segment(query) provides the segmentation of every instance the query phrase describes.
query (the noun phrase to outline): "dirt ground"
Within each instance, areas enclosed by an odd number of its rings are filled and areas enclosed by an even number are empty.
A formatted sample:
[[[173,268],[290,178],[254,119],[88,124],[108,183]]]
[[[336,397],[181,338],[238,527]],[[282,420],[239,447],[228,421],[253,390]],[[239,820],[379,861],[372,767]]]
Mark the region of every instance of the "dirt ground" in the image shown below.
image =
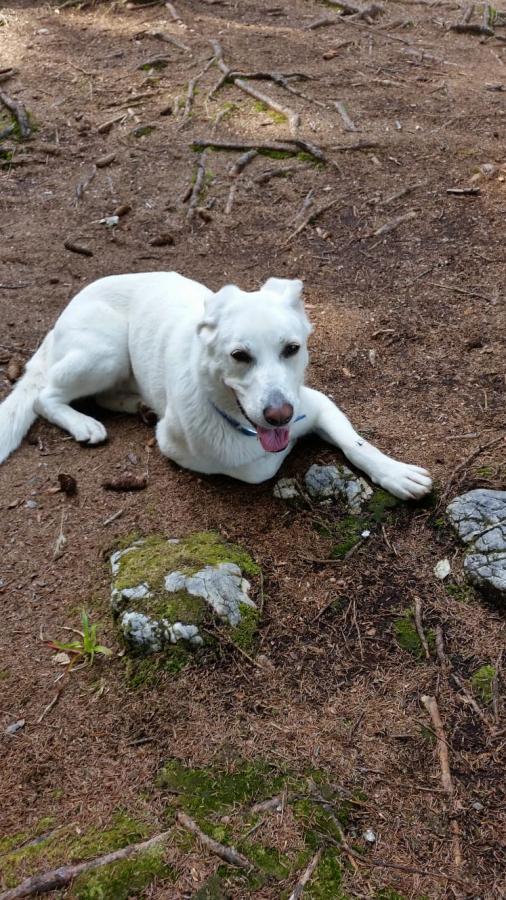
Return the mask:
[[[338,10],[315,0],[175,0],[176,18],[165,4],[70,6],[8,0],[0,6],[0,67],[18,69],[0,88],[25,104],[36,130],[31,140],[0,142],[0,393],[8,395],[8,366],[28,359],[73,293],[98,276],[122,272],[175,269],[216,289],[230,281],[252,290],[270,275],[302,278],[312,322],[310,384],[330,394],[367,436],[392,455],[429,467],[442,491],[454,475],[450,497],[460,488],[505,486],[504,442],[461,466],[474,450],[504,435],[506,393],[504,279],[506,28],[489,37],[447,30],[463,15],[458,3],[388,2],[375,20],[337,19]],[[498,719],[501,704],[482,705],[483,722],[435,658],[420,660],[397,644],[392,621],[420,598],[426,628],[442,625],[446,656],[465,688],[480,665],[495,665],[504,639],[502,613],[463,586],[460,552],[436,505],[394,510],[350,558],[326,564],[333,542],[316,529],[313,509],[289,510],[272,496],[272,483],[253,487],[179,470],[150,446],[151,429],[138,419],[100,413],[109,431],[109,443],[92,449],[80,447],[55,428],[40,421],[0,473],[1,834],[28,833],[49,816],[56,827],[105,828],[119,807],[148,822],[151,835],[165,829],[167,797],[154,781],[164,762],[174,757],[194,767],[261,759],[298,773],[315,767],[357,800],[344,827],[361,860],[355,869],[343,849],[342,896],[469,897],[504,897],[504,729]],[[256,665],[228,647],[206,667],[196,665],[133,690],[109,615],[107,551],[131,531],[178,534],[209,528],[246,547],[263,568],[265,598]],[[298,137],[324,150],[325,164],[306,154],[256,156],[239,177],[229,213],[230,168],[243,151],[208,151],[204,186],[193,218],[187,213],[199,157],[191,145],[196,139],[259,144],[293,138],[287,120],[228,82],[208,98],[220,76],[209,41],[219,39],[225,60],[235,71],[303,73],[287,81],[303,98],[266,79],[248,83],[301,115]],[[45,637],[69,639],[63,627],[77,627],[82,606],[101,624],[100,638],[116,652],[111,659],[70,674],[55,706],[39,719],[59,688]],[[220,861],[196,843],[190,851],[174,841],[168,849],[176,878],[156,880],[136,897],[191,897]],[[439,761],[422,695],[436,695],[445,730],[456,797],[451,807],[442,789]],[[282,471],[301,478],[309,465],[338,455],[314,439],[297,448]],[[126,470],[141,474],[149,463],[149,487],[138,494],[110,494],[101,482]],[[286,880],[230,890],[233,897],[286,897],[301,873],[295,870]],[[274,809],[256,833],[280,848],[291,843],[290,821]],[[433,566],[446,555],[453,560],[452,592],[434,578]],[[62,471],[77,479],[75,498],[52,491]],[[112,229],[100,222],[125,203],[131,207]],[[52,558],[62,522],[67,544],[59,559]],[[189,81],[200,74],[191,108],[184,112]],[[334,102],[342,102],[357,131],[348,130]],[[66,241],[89,248],[89,257],[65,248]],[[26,724],[13,736],[3,730],[21,718]],[[368,827],[377,835],[372,849],[361,837]],[[463,862],[456,860],[454,827],[459,833]],[[326,15],[334,24],[307,27]],[[318,214],[294,235],[310,212]],[[479,187],[475,194],[446,191]],[[180,47],[150,33],[176,38]]]

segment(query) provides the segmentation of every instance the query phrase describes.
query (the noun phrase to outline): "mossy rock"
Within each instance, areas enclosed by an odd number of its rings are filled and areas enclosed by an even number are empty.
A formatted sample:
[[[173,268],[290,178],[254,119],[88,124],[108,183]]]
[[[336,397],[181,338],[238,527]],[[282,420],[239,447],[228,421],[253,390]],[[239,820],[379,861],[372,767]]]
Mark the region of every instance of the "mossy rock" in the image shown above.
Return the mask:
[[[490,665],[484,665],[477,670],[471,677],[471,683],[475,694],[486,704],[491,704],[493,697],[493,683],[496,676],[496,670],[494,666]]]
[[[236,545],[228,544],[213,532],[192,533],[181,539],[168,539],[162,534],[139,538],[117,550],[110,557],[113,576],[111,599],[113,613],[127,648],[134,655],[168,652],[177,644],[179,652],[176,670],[182,668],[181,649],[187,652],[213,642],[213,631],[217,626],[225,638],[247,653],[252,652],[260,614],[256,605],[248,595],[252,585],[248,579],[260,575],[260,569],[248,553]]]

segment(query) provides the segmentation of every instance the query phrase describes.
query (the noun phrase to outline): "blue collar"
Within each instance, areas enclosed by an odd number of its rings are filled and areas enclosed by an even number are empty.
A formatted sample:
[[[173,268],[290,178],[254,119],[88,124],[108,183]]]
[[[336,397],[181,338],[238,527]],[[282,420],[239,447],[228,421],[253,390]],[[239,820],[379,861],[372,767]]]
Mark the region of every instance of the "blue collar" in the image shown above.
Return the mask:
[[[212,406],[219,414],[226,421],[235,429],[244,435],[250,437],[257,437],[257,430],[243,425],[218,407],[211,401]],[[294,419],[294,423],[307,417],[303,414]]]

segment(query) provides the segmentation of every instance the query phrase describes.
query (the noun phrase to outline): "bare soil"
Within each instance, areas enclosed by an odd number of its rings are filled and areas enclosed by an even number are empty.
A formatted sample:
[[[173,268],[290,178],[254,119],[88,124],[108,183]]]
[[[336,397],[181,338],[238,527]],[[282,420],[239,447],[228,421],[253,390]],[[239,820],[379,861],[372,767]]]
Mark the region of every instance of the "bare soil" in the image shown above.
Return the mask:
[[[83,8],[9,0],[0,7],[1,66],[19,70],[0,89],[24,103],[37,129],[29,142],[6,139],[0,178],[0,392],[7,396],[9,362],[26,362],[71,296],[96,277],[120,272],[175,269],[216,289],[229,281],[251,290],[271,275],[303,278],[314,329],[309,383],[330,394],[358,426],[386,452],[429,467],[443,490],[455,470],[474,450],[504,434],[506,378],[504,337],[505,93],[488,87],[506,84],[506,28],[487,38],[447,30],[462,14],[458,3],[389,2],[375,23],[337,21],[337,10],[314,0],[175,0],[179,21],[162,5],[89,4]],[[14,735],[1,734],[1,828],[5,834],[28,830],[45,817],[83,829],[105,825],[119,806],[149,820],[153,832],[165,830],[165,795],[153,786],[156,773],[170,756],[196,766],[261,758],[299,772],[315,766],[346,791],[362,791],[349,828],[368,865],[343,868],[343,888],[349,897],[375,896],[387,886],[408,897],[500,896],[504,879],[504,729],[478,697],[491,728],[480,721],[433,656],[422,662],[397,645],[391,622],[419,596],[427,629],[442,625],[447,657],[466,686],[480,665],[495,664],[504,639],[502,612],[461,586],[460,552],[435,507],[395,511],[349,559],[325,565],[333,544],[316,530],[314,510],[291,511],[272,497],[272,483],[254,487],[181,471],[158,454],[149,427],[132,417],[100,413],[109,430],[109,443],[90,450],[42,421],[0,472],[1,731],[20,718],[26,725]],[[265,599],[258,649],[264,666],[255,665],[229,647],[206,669],[197,665],[137,691],[129,685],[109,614],[107,551],[132,530],[178,535],[209,528],[246,547],[263,568]],[[288,125],[228,82],[210,100],[207,95],[221,75],[214,64],[201,76],[187,120],[177,102],[213,55],[210,39],[220,40],[226,63],[238,71],[303,73],[308,79],[288,82],[316,103],[263,79],[251,83],[301,114],[300,136],[322,148],[329,162],[256,156],[238,180],[232,211],[225,213],[236,152],[208,151],[204,192],[193,220],[185,218],[198,158],[190,145],[196,138],[261,143],[291,138]],[[66,640],[82,606],[102,625],[101,638],[117,655],[71,675],[55,706],[37,723],[58,687],[45,636]],[[448,743],[464,863],[456,866],[446,799],[422,694],[437,695]],[[176,884],[154,883],[142,897],[190,897],[218,862],[197,844],[191,853],[178,850]],[[499,444],[459,470],[452,492],[478,486],[505,487],[504,444]],[[296,448],[282,473],[301,477],[311,463],[336,459],[336,453],[313,439]],[[116,495],[103,490],[102,482],[127,470],[139,475],[150,465],[146,491]],[[308,191],[313,190],[314,210],[335,199],[335,204],[291,238]],[[433,567],[444,556],[452,558],[454,594],[434,578]],[[79,488],[75,498],[53,492],[59,473],[72,474]],[[274,811],[265,826],[266,841],[291,832]],[[125,203],[132,207],[112,229],[99,222]],[[358,131],[347,132],[334,101],[343,102]],[[58,560],[52,557],[62,521],[68,544]],[[277,897],[281,887],[270,885],[240,896]],[[290,172],[259,184],[259,174],[281,166]],[[115,155],[76,196],[101,157]],[[186,45],[186,51],[147,33],[164,32]],[[64,248],[69,240],[93,251],[88,258]],[[372,827],[378,842],[369,850],[360,835]],[[475,185],[479,194],[450,195],[447,190]],[[323,15],[336,19],[333,25],[307,29]],[[470,182],[483,164],[492,164],[487,176]],[[344,149],[360,140],[375,144],[365,149]]]

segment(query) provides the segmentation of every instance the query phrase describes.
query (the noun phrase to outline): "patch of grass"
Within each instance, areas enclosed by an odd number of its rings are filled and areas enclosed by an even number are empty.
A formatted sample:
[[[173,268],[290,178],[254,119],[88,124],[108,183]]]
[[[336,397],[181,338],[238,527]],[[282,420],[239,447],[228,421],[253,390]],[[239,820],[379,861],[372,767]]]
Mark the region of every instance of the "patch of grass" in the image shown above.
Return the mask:
[[[239,608],[241,615],[241,619],[237,626],[227,626],[227,632],[230,640],[238,647],[247,653],[251,653],[255,646],[255,640],[258,629],[260,617],[260,610],[255,607],[251,607],[246,604],[241,604]]]
[[[417,659],[421,659],[425,657],[423,646],[417,632],[414,620],[414,611],[410,609],[405,611],[404,615],[396,619],[393,623],[393,627],[396,640],[398,644],[402,649],[416,657]],[[426,637],[430,652],[435,649],[435,632],[431,629],[425,629]]]
[[[53,649],[66,652],[71,655],[71,664],[79,659],[84,659],[88,665],[92,665],[96,655],[111,656],[112,650],[98,643],[97,635],[98,625],[91,623],[87,612],[83,609],[81,612],[81,617],[82,631],[74,629],[80,636],[80,640],[65,643],[54,640],[48,642]]]
[[[383,489],[376,489],[373,494],[367,505],[367,512],[370,517],[375,523],[379,523],[385,521],[390,511],[398,507],[401,503],[401,501]]]
[[[366,524],[361,520],[353,516],[349,515],[334,523],[333,528],[333,538],[337,539],[337,543],[332,548],[330,552],[330,557],[336,559],[344,559],[347,554],[361,539],[361,533],[366,528]]]
[[[490,665],[484,665],[477,670],[471,677],[471,682],[474,693],[487,705],[491,703],[493,698],[493,682],[496,675],[496,670],[494,666]]]

